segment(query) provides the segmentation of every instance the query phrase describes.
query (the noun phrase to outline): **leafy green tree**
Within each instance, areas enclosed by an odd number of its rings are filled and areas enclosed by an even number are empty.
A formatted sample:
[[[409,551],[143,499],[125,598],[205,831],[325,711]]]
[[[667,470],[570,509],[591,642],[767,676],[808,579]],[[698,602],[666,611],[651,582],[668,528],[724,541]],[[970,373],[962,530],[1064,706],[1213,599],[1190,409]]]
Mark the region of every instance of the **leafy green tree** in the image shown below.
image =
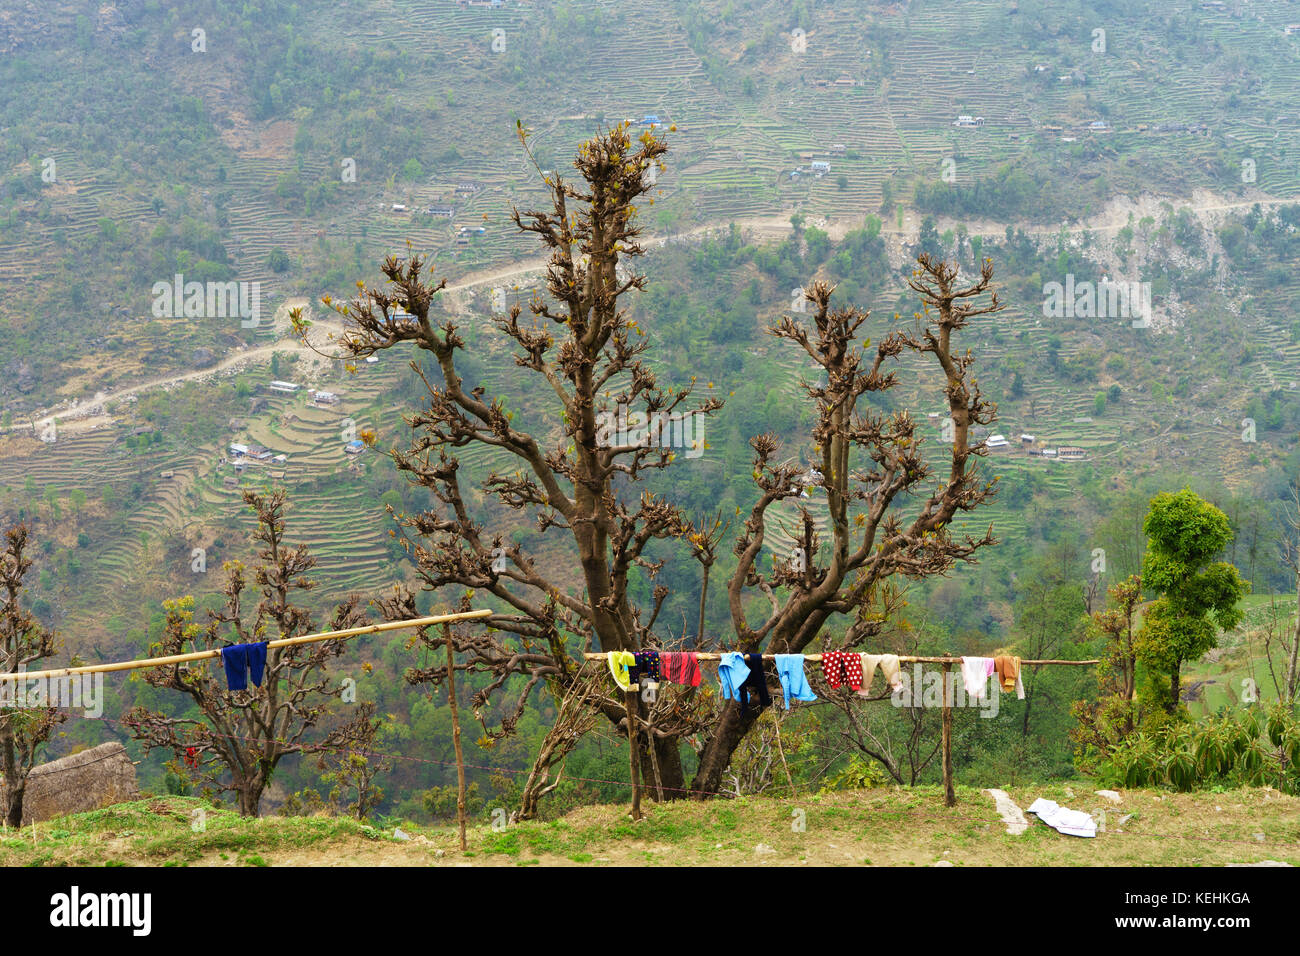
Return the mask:
[[[1152,710],[1159,704],[1170,717],[1179,713],[1181,669],[1184,662],[1197,660],[1217,643],[1217,630],[1234,628],[1244,616],[1236,604],[1250,589],[1241,578],[1236,567],[1226,562],[1211,562],[1234,536],[1226,514],[1187,488],[1176,494],[1162,493],[1153,498],[1142,528],[1149,540],[1142,567],[1142,583],[1160,593],[1148,611],[1137,641],[1138,661],[1155,673],[1169,678],[1163,688],[1155,681],[1148,690]]]

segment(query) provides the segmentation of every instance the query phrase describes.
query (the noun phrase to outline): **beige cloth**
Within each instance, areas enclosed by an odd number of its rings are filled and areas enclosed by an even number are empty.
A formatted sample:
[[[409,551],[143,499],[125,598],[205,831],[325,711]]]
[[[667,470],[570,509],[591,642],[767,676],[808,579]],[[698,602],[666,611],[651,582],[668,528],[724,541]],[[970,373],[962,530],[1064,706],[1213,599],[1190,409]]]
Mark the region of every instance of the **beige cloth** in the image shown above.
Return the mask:
[[[860,655],[862,670],[862,687],[857,693],[861,696],[869,696],[871,683],[877,666],[881,669],[882,674],[893,692],[899,692],[903,687],[901,675],[899,656],[892,654],[873,655],[864,653]]]
[[[1021,676],[1021,658],[1001,654],[994,659],[995,672],[1000,686],[1004,691],[1010,691],[1014,688],[1019,699],[1025,699],[1025,694]]]

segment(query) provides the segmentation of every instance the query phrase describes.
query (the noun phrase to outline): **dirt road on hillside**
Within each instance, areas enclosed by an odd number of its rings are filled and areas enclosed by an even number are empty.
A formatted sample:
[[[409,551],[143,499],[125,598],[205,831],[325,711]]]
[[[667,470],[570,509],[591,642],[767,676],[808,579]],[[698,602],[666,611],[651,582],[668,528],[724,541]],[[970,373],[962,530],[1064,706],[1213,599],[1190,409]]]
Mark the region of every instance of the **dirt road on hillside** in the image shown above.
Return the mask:
[[[56,419],[59,432],[78,432],[108,424],[113,420],[106,413],[92,414],[94,408],[105,408],[132,395],[214,377],[251,365],[269,362],[274,352],[288,352],[316,359],[316,355],[292,333],[272,343],[233,352],[211,367],[162,377],[80,401],[75,405],[54,410],[35,421],[37,435]],[[1090,232],[1103,233],[1118,231],[1131,221],[1157,212],[1165,201],[1177,208],[1186,206],[1200,217],[1253,207],[1273,208],[1300,203],[1300,199],[1280,199],[1259,195],[1249,199],[1228,201],[1206,190],[1197,190],[1190,201],[1157,196],[1121,197],[1111,201],[1101,212],[1079,224],[1065,226],[1070,233]],[[641,243],[648,249],[728,231],[732,223],[753,237],[778,238],[792,230],[789,220],[774,216],[714,222],[665,236],[644,236]],[[549,258],[537,257],[503,266],[469,273],[445,287],[444,294],[448,310],[457,311],[465,305],[460,293],[476,288],[504,283],[522,276],[544,273]],[[969,235],[987,237],[1005,235],[1006,224],[989,221],[963,221],[936,216],[939,232],[964,224]],[[882,233],[901,246],[917,239],[922,216],[914,211],[905,214],[901,230],[895,223],[882,224]],[[311,341],[324,352],[332,345],[328,335],[338,336],[343,331],[342,321],[329,312],[330,320],[314,318]],[[808,219],[804,224],[822,229],[838,242],[857,222]],[[276,326],[287,325],[286,310],[297,305],[311,305],[304,299],[286,301],[276,313]],[[1025,229],[1027,236],[1055,235],[1062,226]],[[13,425],[10,432],[28,432],[29,424]]]

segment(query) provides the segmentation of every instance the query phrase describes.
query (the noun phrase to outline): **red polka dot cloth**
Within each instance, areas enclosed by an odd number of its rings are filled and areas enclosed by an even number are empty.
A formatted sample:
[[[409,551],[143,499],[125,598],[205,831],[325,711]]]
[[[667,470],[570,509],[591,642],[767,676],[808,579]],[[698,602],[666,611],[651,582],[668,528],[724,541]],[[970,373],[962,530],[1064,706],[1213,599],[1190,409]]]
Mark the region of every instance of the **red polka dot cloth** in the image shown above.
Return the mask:
[[[852,690],[859,691],[862,686],[861,654],[841,651],[823,652],[822,659],[823,677],[832,689],[837,689],[846,682]]]

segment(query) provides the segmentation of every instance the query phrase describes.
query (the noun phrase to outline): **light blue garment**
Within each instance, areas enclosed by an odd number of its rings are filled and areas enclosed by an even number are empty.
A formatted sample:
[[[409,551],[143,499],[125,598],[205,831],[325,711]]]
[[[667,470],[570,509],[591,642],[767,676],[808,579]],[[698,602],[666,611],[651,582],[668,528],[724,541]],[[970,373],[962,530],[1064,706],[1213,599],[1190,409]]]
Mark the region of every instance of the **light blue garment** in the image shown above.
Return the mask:
[[[736,652],[728,652],[721,655],[718,670],[723,699],[740,699],[738,691],[748,678],[750,673],[750,669],[744,658],[743,654]]]
[[[776,670],[784,693],[785,707],[789,711],[791,698],[806,702],[816,701],[816,696],[808,684],[804,671],[804,656],[800,654],[775,654]]]

